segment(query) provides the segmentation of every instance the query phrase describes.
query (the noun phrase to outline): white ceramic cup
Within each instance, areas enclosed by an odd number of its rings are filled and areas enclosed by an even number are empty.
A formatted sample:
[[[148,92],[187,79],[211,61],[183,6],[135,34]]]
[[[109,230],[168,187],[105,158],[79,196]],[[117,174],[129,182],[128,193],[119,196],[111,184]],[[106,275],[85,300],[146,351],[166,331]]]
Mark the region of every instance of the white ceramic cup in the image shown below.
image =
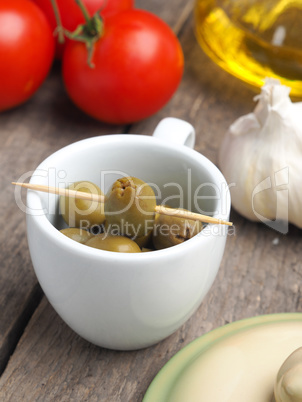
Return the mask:
[[[60,316],[73,330],[88,341],[106,348],[125,350],[142,348],[156,343],[173,333],[189,318],[198,307],[213,283],[223,255],[227,234],[227,227],[223,225],[207,225],[199,235],[179,245],[166,249],[149,252],[132,254],[103,251],[80,244],[64,236],[57,228],[63,227],[63,221],[58,212],[58,196],[27,190],[27,229],[29,249],[36,275],[49,301]],[[149,183],[155,183],[158,197],[172,206],[182,206],[198,212],[202,212],[228,221],[230,208],[230,196],[227,184],[220,171],[205,157],[193,150],[195,132],[190,124],[178,119],[168,118],[160,122],[153,136],[133,135],[110,135],[91,138],[74,143],[54,153],[41,163],[32,176],[31,183],[65,187],[74,181],[89,180],[99,185],[105,193],[114,180],[124,175],[135,176]]]

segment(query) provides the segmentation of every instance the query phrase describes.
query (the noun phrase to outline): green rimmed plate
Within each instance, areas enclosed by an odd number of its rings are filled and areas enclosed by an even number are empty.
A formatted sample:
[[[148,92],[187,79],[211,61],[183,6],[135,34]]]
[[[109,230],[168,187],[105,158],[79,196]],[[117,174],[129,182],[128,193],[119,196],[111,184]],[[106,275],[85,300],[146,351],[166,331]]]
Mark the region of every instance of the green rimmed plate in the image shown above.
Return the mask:
[[[216,329],[198,338],[189,344],[175,355],[160,371],[154,379],[146,392],[143,402],[177,402],[185,397],[188,402],[197,396],[188,395],[189,388],[196,383],[198,376],[198,381],[202,381],[202,375],[206,375],[206,370],[201,369],[204,360],[209,368],[211,363],[211,359],[217,351],[222,354],[230,351],[231,342],[235,341],[236,345],[244,345],[244,339],[250,341],[249,345],[253,346],[254,339],[262,340],[266,345],[268,352],[273,344],[272,340],[287,343],[293,335],[291,335],[297,328],[299,336],[301,330],[301,341],[300,345],[296,345],[299,340],[295,339],[294,348],[302,346],[302,313],[283,313],[279,314],[265,315],[246,319],[232,323]],[[273,375],[275,375],[283,361],[291,351],[285,355],[276,357],[274,372],[269,375],[266,381],[272,381]],[[236,352],[237,357],[231,362],[232,370],[236,368],[237,362],[239,367],[242,362],[242,357]],[[208,402],[212,399],[206,395],[198,395]],[[261,365],[262,370],[267,370],[263,364],[266,360],[264,354]],[[223,368],[219,365],[218,369],[222,372]],[[259,371],[259,377],[264,377]],[[253,381],[257,381],[257,372],[256,377]],[[272,392],[272,384],[269,392]],[[228,401],[225,396],[224,402]],[[264,337],[260,334],[266,334]],[[266,398],[270,399],[272,395]],[[257,402],[263,402],[258,399]],[[239,376],[237,381],[240,382]]]

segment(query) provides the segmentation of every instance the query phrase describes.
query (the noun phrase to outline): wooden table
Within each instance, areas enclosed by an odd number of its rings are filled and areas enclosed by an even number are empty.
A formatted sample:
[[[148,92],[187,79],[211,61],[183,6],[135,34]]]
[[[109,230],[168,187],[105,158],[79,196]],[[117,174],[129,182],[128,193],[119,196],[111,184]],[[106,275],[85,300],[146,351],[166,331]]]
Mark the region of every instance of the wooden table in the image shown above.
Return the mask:
[[[291,225],[287,235],[282,235],[264,225],[250,222],[232,211],[231,219],[235,224],[235,234],[228,237],[225,254],[216,281],[199,309],[177,332],[158,344],[143,350],[131,352],[120,352],[102,349],[91,344],[77,336],[57,315],[43,294],[33,271],[26,241],[25,216],[16,205],[11,181],[18,179],[23,173],[32,171],[47,156],[59,148],[77,140],[102,134],[131,132],[150,135],[161,118],[171,116],[187,120],[195,126],[197,134],[196,149],[215,163],[222,138],[227,127],[239,116],[252,111],[254,92],[221,70],[202,53],[195,39],[193,29],[193,1],[173,0],[137,0],[137,6],[152,11],[168,22],[177,34],[183,47],[186,62],[185,73],[179,89],[168,105],[155,115],[129,127],[105,125],[86,116],[74,107],[65,94],[60,77],[59,65],[55,65],[49,77],[33,98],[22,106],[0,115],[0,173],[1,187],[0,210],[0,262],[0,401],[140,401],[157,372],[174,354],[194,339],[215,328],[233,321],[262,314],[302,311],[301,231]]]

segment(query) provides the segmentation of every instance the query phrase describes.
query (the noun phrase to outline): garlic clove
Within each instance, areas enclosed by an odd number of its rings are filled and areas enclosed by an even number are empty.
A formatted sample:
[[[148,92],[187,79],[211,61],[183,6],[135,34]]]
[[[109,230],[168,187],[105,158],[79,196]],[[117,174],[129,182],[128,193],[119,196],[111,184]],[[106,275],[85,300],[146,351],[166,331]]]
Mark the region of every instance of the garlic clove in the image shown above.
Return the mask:
[[[293,352],[285,361],[281,367],[279,371],[275,382],[274,391],[275,398],[276,402],[302,402],[302,347]]]

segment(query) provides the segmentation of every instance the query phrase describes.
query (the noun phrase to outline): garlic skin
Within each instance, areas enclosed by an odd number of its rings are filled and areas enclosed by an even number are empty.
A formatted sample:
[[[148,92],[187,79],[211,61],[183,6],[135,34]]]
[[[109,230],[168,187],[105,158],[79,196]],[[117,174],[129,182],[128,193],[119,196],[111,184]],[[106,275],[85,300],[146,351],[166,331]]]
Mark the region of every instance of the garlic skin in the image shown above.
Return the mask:
[[[274,389],[274,394],[276,402],[302,402],[302,347],[293,352],[285,361],[281,367],[278,373],[275,384]]]
[[[253,113],[242,116],[231,125],[224,138],[219,153],[219,166],[229,184],[232,197],[232,206],[245,217],[251,220],[264,222],[273,227],[273,220],[290,222],[302,229],[302,102],[292,103],[289,97],[290,88],[282,85],[276,80],[267,78],[261,90],[261,94],[255,97],[258,102]]]

